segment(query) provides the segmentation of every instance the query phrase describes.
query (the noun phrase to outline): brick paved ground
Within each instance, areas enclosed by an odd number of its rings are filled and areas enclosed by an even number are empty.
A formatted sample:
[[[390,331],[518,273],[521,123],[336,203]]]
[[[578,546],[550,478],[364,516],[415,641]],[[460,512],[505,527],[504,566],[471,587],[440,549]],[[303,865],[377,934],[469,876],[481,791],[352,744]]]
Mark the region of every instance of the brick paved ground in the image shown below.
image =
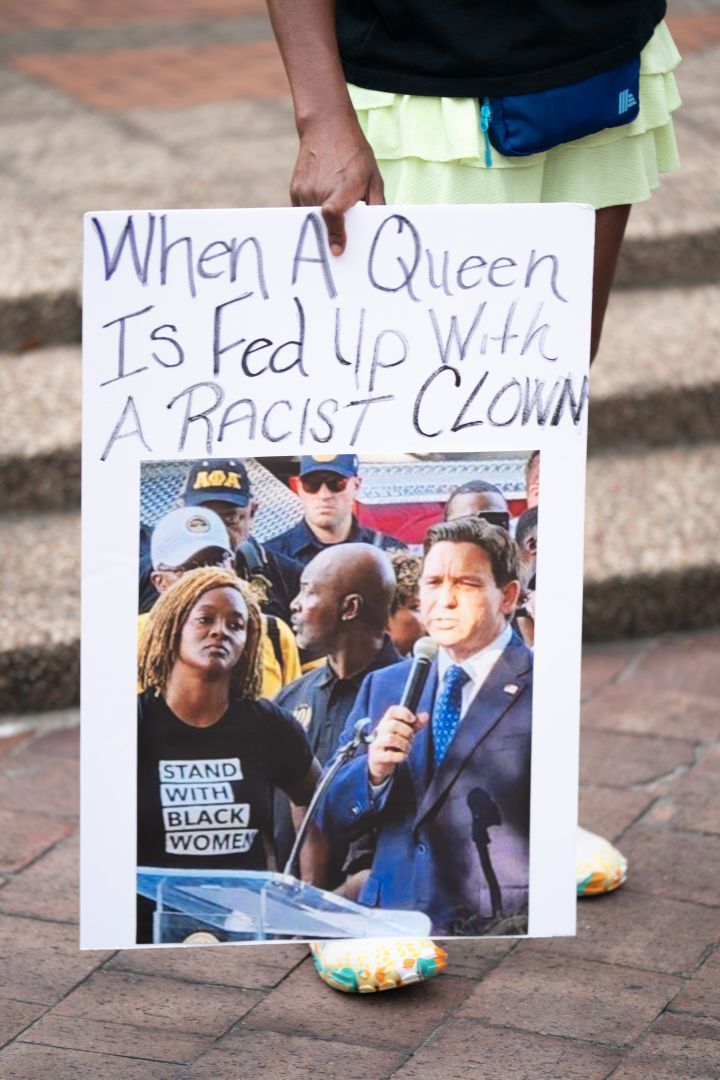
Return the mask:
[[[282,98],[288,95],[287,82],[272,38],[263,0],[186,0],[182,3],[155,0],[151,3],[120,3],[116,0],[39,0],[34,5],[7,0],[0,14],[0,31],[8,35],[2,51],[9,66],[43,85],[49,85],[93,109],[115,111],[140,107],[175,108],[242,99]],[[670,27],[683,54],[709,49],[720,42],[720,12],[685,10],[686,3],[671,4]],[[212,37],[212,25],[220,26],[224,37],[230,36],[234,42],[203,43],[203,37]],[[130,27],[139,47],[128,49],[121,47]],[[188,43],[167,44],[168,39],[174,39],[188,37]],[[100,36],[81,37],[95,30]]]
[[[631,859],[630,881],[618,894],[580,904],[577,938],[528,943],[484,942],[451,946],[449,974],[402,993],[357,999],[333,993],[316,978],[302,946],[100,954],[77,951],[77,731],[14,732],[0,742],[0,1080],[113,1080],[231,1080],[322,1077],[476,1080],[718,1078],[720,1071],[720,916],[716,884],[720,838],[717,784],[720,737],[718,633],[589,648],[585,654],[581,819],[587,827],[616,839]],[[0,7],[0,211],[6,224],[7,296],[77,287],[77,216],[89,207],[158,205],[158,189],[165,205],[283,204],[295,143],[284,78],[261,0],[5,0]],[[720,0],[671,0],[671,29],[687,57],[684,79],[696,102],[681,123],[686,171],[633,216],[647,235],[686,218],[689,231],[700,228],[691,210],[705,207],[705,172],[718,114],[696,89],[711,91],[720,38]],[[42,265],[28,253],[27,237],[40,220],[46,236]]]
[[[195,20],[211,18],[230,18],[252,14],[266,14],[265,0],[150,0],[88,0],[37,0],[32,6],[21,0],[4,0],[0,20],[0,30],[46,29],[109,26],[133,22],[155,23],[164,21]]]
[[[587,648],[584,661],[581,819],[586,826],[615,839],[630,858],[630,880],[619,893],[579,904],[577,938],[531,942],[491,941],[450,945],[450,972],[432,982],[400,992],[360,999],[333,992],[317,979],[303,945],[83,954],[77,950],[77,729],[20,731],[0,741],[0,1046],[1,1080],[129,1078],[133,1080],[286,1080],[343,1075],[352,1080],[525,1080],[605,1080],[716,1079],[720,1074],[720,907],[716,885],[720,838],[717,786],[720,737],[718,650],[720,631]]]

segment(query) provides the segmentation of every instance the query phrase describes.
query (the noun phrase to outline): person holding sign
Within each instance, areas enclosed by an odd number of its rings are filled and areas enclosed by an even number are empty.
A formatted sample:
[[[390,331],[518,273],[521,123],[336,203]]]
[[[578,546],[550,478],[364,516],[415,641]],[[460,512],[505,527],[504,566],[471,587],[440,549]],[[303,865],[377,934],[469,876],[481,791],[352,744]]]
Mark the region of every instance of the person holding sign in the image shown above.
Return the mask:
[[[139,680],[146,690],[138,696],[137,858],[139,866],[167,868],[265,870],[268,866],[267,846],[272,844],[274,788],[280,787],[291,801],[298,825],[311,798],[320,771],[301,726],[288,714],[267,700],[258,699],[262,679],[260,610],[246,587],[231,570],[203,568],[184,573],[156,602],[140,647]],[[321,880],[324,845],[315,829],[301,853],[301,874],[305,880]],[[137,941],[152,941],[152,904],[140,899],[138,907]]]
[[[342,255],[346,242],[344,212],[359,201],[403,205],[485,203],[580,202],[596,207],[591,357],[597,352],[608,298],[632,202],[648,200],[662,173],[679,167],[671,114],[681,103],[672,73],[680,58],[664,21],[666,0],[614,0],[598,5],[568,0],[559,11],[556,3],[519,1],[510,10],[455,0],[439,5],[430,0],[413,0],[400,6],[393,0],[308,0],[300,6],[292,0],[266,0],[290,84],[300,145],[290,191],[293,206],[321,206],[333,255]]]
[[[454,0],[442,5],[416,0],[400,6],[392,0],[310,0],[301,7],[290,0],[266,0],[290,84],[300,145],[290,191],[293,206],[321,206],[332,255],[341,256],[346,246],[344,213],[357,202],[398,204],[580,202],[596,208],[590,360],[598,351],[606,308],[631,205],[649,198],[662,173],[679,167],[671,113],[681,103],[672,73],[680,58],[663,20],[666,0],[615,0],[598,6],[572,0],[561,8],[549,2],[514,4],[512,11]],[[519,119],[514,147],[504,117]]]

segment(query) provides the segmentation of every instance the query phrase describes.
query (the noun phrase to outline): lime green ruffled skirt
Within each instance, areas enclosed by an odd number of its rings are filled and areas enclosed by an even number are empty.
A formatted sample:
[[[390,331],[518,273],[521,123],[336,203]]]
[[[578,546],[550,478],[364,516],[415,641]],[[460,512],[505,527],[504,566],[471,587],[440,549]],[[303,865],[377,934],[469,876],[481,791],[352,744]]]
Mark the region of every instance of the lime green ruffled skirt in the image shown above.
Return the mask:
[[[484,138],[479,125],[479,102],[473,98],[427,97],[394,94],[349,86],[350,95],[364,132],[374,150],[385,182],[386,202],[402,204],[542,202],[586,202],[597,208],[645,201],[658,185],[660,174],[680,167],[672,122],[672,112],[681,104],[673,72],[681,57],[664,22],[659,24],[641,55],[639,116],[631,124],[602,131],[542,153],[521,157],[505,157],[492,148],[492,167],[486,167]]]

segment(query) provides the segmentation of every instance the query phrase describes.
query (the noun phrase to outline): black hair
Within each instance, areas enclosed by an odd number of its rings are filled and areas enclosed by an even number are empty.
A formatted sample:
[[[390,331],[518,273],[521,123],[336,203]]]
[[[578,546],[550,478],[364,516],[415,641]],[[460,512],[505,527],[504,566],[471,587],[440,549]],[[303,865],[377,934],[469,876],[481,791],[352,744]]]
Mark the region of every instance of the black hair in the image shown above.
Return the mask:
[[[518,520],[516,528],[515,537],[517,544],[523,548],[525,539],[533,530],[537,528],[538,518],[538,507],[533,507],[525,510]]]
[[[478,478],[461,485],[453,490],[447,500],[444,512],[444,520],[447,520],[448,510],[453,500],[456,496],[468,494],[493,494],[498,495],[506,505],[507,501],[501,489],[489,482]]]

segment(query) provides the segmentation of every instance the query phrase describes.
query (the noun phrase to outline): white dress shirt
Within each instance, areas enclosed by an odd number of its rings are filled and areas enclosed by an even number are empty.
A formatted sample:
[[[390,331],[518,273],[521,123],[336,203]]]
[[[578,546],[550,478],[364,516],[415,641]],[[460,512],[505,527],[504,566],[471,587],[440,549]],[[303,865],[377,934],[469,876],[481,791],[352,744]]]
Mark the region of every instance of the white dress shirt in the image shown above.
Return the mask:
[[[469,679],[462,688],[461,711],[461,719],[464,717],[470,704],[481,688],[491,670],[511,640],[513,634],[512,627],[508,624],[504,630],[488,645],[472,655],[458,665],[468,674]],[[442,688],[442,683],[447,670],[456,663],[451,657],[445,648],[441,647],[438,652],[438,690]]]

